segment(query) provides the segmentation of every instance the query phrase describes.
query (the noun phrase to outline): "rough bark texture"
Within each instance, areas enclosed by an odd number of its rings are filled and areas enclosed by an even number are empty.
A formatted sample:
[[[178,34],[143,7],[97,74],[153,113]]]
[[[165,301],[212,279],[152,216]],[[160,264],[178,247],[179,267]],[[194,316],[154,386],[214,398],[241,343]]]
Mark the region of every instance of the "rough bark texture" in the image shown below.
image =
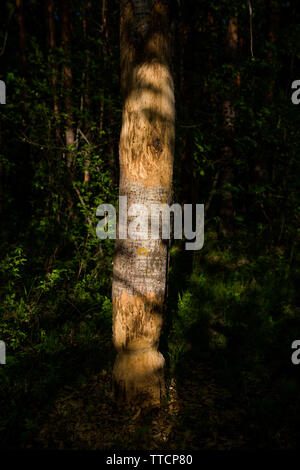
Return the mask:
[[[148,209],[149,217],[151,203],[171,202],[174,142],[174,130],[175,110],[173,81],[170,68],[171,60],[171,48],[170,15],[167,1],[125,1],[121,2],[121,84],[124,97],[123,117],[119,148],[120,166],[120,185],[119,194],[127,197],[128,209],[132,203],[143,203]],[[164,358],[158,350],[159,338],[163,320],[168,266],[168,240],[133,240],[128,239],[116,239],[112,295],[113,301],[113,340],[118,353],[114,368],[114,387],[116,399],[145,406],[158,406],[164,393]],[[121,219],[119,225],[119,234],[125,228]],[[128,223],[135,218],[128,216]],[[150,230],[150,219],[147,224]]]

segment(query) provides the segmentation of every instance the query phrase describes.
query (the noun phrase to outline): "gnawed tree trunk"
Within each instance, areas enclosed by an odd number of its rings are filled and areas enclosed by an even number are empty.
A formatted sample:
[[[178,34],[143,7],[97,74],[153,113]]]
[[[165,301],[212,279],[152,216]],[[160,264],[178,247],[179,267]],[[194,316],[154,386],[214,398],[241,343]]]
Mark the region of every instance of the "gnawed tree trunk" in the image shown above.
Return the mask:
[[[171,49],[170,14],[168,2],[163,0],[153,1],[137,1],[123,0],[121,4],[121,85],[124,97],[123,117],[119,148],[120,168],[120,196],[127,196],[128,209],[132,203],[143,203],[147,208],[150,217],[150,203],[171,202],[172,179],[173,167],[175,106],[173,81],[170,68],[171,62]],[[165,300],[168,265],[168,242],[160,239],[150,240],[150,233],[148,240],[117,239],[115,249],[112,296],[113,304],[113,341],[118,352],[113,371],[115,397],[120,401],[142,406],[158,406],[165,392],[164,377],[164,358],[158,350]],[[123,223],[119,222],[119,235],[124,228]],[[128,223],[133,219],[128,216]]]

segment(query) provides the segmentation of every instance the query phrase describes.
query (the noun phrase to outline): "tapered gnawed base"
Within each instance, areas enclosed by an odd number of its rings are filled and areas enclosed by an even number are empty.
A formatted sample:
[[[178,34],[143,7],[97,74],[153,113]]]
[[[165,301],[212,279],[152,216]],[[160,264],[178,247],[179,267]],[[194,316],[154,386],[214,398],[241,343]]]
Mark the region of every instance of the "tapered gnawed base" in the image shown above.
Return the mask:
[[[165,394],[164,369],[165,361],[161,353],[154,349],[149,349],[145,350],[136,350],[132,351],[124,350],[119,352],[116,359],[113,372],[113,378],[114,394],[118,403],[127,403],[142,407],[156,407],[160,406],[162,399]]]

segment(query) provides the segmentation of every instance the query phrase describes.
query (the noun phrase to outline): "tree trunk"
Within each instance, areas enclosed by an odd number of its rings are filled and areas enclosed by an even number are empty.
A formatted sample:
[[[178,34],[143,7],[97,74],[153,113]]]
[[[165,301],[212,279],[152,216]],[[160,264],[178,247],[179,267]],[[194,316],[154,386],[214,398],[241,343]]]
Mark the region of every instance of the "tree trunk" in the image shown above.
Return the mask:
[[[274,56],[272,48],[276,44],[276,40],[278,32],[280,21],[280,10],[281,12],[280,4],[273,0],[269,0],[269,10],[270,14],[269,23],[268,39],[272,47],[269,49],[267,56],[267,60],[272,64],[274,61]],[[268,144],[268,148],[264,149],[263,147],[260,157],[255,161],[254,170],[254,180],[257,185],[261,184],[262,185],[268,183],[269,175],[269,164],[268,159],[265,155],[269,153],[270,146]],[[269,81],[268,92],[266,101],[266,105],[269,106],[273,103],[275,82],[274,72],[272,72],[272,75]]]
[[[91,111],[90,88],[91,90],[89,73],[90,67],[90,52],[88,49],[86,53],[85,64],[85,68],[82,79],[85,84],[83,95],[83,105],[85,108],[85,113],[84,124],[83,122],[85,136],[86,136],[88,141],[90,141],[90,121],[88,117],[91,115]],[[92,5],[91,2],[87,2],[82,10],[83,35],[85,43],[88,44],[89,33],[90,19],[90,13]],[[89,156],[90,148],[85,154],[85,158],[84,181],[85,185],[88,185],[90,181],[90,154]]]
[[[111,32],[109,28],[107,3],[106,0],[102,0],[102,30],[103,44],[102,48],[103,60],[104,64],[103,65],[104,75],[108,74],[107,68],[107,64],[110,60],[111,55],[110,40],[110,36]],[[107,144],[108,148],[108,163],[110,171],[110,176],[113,186],[115,186],[117,178],[116,165],[115,153],[114,148],[114,136],[112,131],[108,135],[108,140]],[[105,115],[105,122],[109,124],[106,126],[110,129],[114,129],[113,114],[111,107],[107,106],[105,110],[105,101],[103,96],[100,107],[100,137],[102,137],[102,133],[104,120]]]
[[[19,37],[20,59],[20,64],[21,74],[23,78],[25,76],[26,66],[26,56],[25,52],[26,44],[25,34],[24,19],[23,4],[23,0],[16,0],[17,16],[18,25],[19,31]]]
[[[63,79],[65,95],[66,128],[65,138],[66,144],[67,149],[74,144],[75,139],[73,127],[72,98],[71,100],[72,84],[72,72],[70,54],[71,30],[70,5],[69,0],[62,0],[62,38],[64,54],[64,62],[62,74],[63,74]],[[72,152],[69,151],[67,163],[68,167],[72,167]]]
[[[191,71],[195,70],[195,48],[192,47],[196,40],[197,24],[191,24],[190,19],[191,10],[193,6],[190,2],[186,2],[180,6],[180,18],[178,28],[179,36],[178,47],[180,60],[179,65],[178,88],[178,95],[179,99],[177,104],[180,108],[180,115],[183,122],[188,124],[195,122],[195,113],[197,112],[194,105],[196,97],[199,97],[193,78]],[[181,190],[180,199],[182,204],[189,204],[197,202],[199,189],[199,177],[195,177],[195,168],[196,164],[194,156],[196,148],[195,149],[194,129],[187,126],[181,130],[182,139],[180,157],[180,183]],[[180,262],[180,270],[187,279],[193,270],[193,265],[195,252],[191,250],[186,251],[184,242],[180,247],[181,251]]]
[[[55,120],[55,142],[57,146],[59,139],[59,131],[58,120],[59,112],[57,98],[57,67],[55,63],[54,57],[56,45],[55,25],[54,10],[54,0],[48,0],[46,6],[47,10],[48,30],[48,34],[49,50],[51,55],[50,58],[52,66],[51,74],[52,72],[51,82],[53,90],[53,112]]]
[[[127,207],[134,203],[142,203],[147,207],[149,216],[151,203],[171,202],[174,145],[175,131],[174,125],[175,117],[174,87],[171,71],[171,53],[172,37],[170,29],[170,14],[168,2],[163,0],[151,1],[137,1],[123,0],[121,4],[120,44],[121,52],[121,85],[124,97],[122,125],[119,148],[120,168],[120,179],[119,196],[127,196]],[[118,352],[113,371],[115,397],[118,401],[137,404],[143,407],[159,406],[165,392],[164,377],[164,358],[158,350],[165,300],[168,265],[168,243],[161,240],[144,240],[121,239],[121,230],[127,229],[120,220],[115,249],[112,296],[113,304],[113,341]]]
[[[234,132],[235,110],[232,101],[235,93],[230,92],[230,94],[223,104],[224,126],[224,132],[225,144],[223,148],[223,162],[224,160],[222,171],[222,188],[221,192],[222,198],[220,212],[221,221],[220,226],[221,231],[224,236],[231,236],[233,232],[233,226],[234,210],[232,194],[231,190],[229,186],[233,183],[234,176],[233,171],[233,164],[232,159],[233,155],[232,146],[232,137]],[[232,64],[234,64],[236,59],[236,54],[238,46],[238,21],[236,17],[232,17],[229,21],[227,32],[227,45],[226,49],[227,61]],[[233,91],[239,84],[239,79],[233,81],[232,86]]]

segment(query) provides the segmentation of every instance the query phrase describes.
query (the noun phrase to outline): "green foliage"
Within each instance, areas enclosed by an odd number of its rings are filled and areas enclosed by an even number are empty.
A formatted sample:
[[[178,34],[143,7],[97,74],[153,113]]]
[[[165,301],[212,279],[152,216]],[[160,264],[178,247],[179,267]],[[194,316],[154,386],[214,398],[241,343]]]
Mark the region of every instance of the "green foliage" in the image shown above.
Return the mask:
[[[277,429],[272,443],[282,443],[285,433],[279,408],[297,398],[297,379],[288,373],[290,345],[299,330],[299,227],[300,207],[299,190],[300,110],[290,102],[290,86],[299,68],[300,21],[295,2],[281,2],[280,26],[273,42],[269,35],[270,11],[268,2],[253,2],[254,58],[250,54],[249,9],[246,1],[195,1],[181,0],[176,38],[174,64],[177,121],[174,166],[174,201],[204,203],[206,207],[204,248],[198,253],[187,253],[177,241],[171,247],[169,294],[162,345],[169,360],[171,373],[179,379],[195,360],[199,365],[208,364],[218,372],[218,379],[239,396],[259,439],[269,433],[268,424]],[[96,236],[96,207],[104,202],[116,205],[118,194],[118,146],[122,108],[119,84],[119,1],[107,2],[107,21],[104,26],[102,2],[72,2],[72,39],[68,58],[61,42],[61,2],[55,2],[56,48],[50,50],[43,2],[25,2],[26,72],[21,77],[18,27],[13,2],[0,2],[0,16],[7,20],[8,37],[4,28],[0,31],[1,57],[1,77],[7,84],[7,105],[1,106],[0,175],[0,207],[3,226],[0,235],[0,339],[7,344],[7,364],[0,368],[1,411],[0,431],[4,444],[25,447],[34,440],[42,416],[65,384],[76,388],[105,364],[110,372],[112,352],[111,330],[112,326],[111,283],[114,240],[99,241]],[[238,17],[239,51],[234,60],[229,60],[225,52],[228,23],[234,14]],[[232,235],[226,238],[221,234],[222,204],[226,197],[232,198]],[[235,110],[234,129],[230,136],[225,136],[223,103],[229,98]],[[72,87],[66,87],[62,71],[66,65],[72,68]],[[66,145],[66,127],[71,124],[75,139],[72,145]],[[148,430],[147,426],[137,432],[137,440],[143,440]],[[224,180],[225,166],[231,167],[232,180]],[[195,409],[188,409],[187,423],[192,421]],[[274,390],[274,397],[262,393],[267,387]],[[225,144],[231,148],[230,159],[225,157]],[[295,428],[299,407],[294,400]],[[258,178],[254,170],[260,165],[261,174]],[[203,389],[196,384],[203,401]]]

